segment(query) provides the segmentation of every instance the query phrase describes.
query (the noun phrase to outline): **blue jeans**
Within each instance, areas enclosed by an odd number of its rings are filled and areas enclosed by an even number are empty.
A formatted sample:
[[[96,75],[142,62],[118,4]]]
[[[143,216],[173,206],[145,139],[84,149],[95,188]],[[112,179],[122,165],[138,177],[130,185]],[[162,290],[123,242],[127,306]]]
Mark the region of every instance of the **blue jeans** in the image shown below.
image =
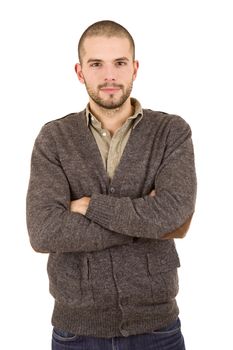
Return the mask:
[[[86,336],[80,336],[65,332],[54,328],[52,339],[52,350],[185,350],[185,345],[180,326],[180,320],[178,319],[167,327],[163,328],[158,331],[139,335],[134,335],[127,337],[101,338]]]

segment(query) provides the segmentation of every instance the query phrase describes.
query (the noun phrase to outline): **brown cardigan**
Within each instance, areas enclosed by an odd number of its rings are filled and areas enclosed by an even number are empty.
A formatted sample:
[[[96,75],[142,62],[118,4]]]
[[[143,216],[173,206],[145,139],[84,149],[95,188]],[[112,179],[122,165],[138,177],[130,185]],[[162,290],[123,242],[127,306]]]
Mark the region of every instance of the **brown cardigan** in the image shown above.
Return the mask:
[[[180,117],[150,110],[143,110],[143,118],[131,134],[120,162],[110,184],[98,148],[91,132],[87,127],[85,111],[70,115],[45,125],[36,139],[32,155],[31,172],[27,198],[27,223],[31,244],[36,251],[49,253],[48,270],[51,292],[55,299],[55,304],[52,321],[55,327],[77,334],[104,337],[124,336],[149,332],[167,325],[177,318],[179,311],[175,298],[178,291],[177,269],[180,265],[179,260],[172,237],[183,237],[187,230],[195,207],[196,187],[196,179],[190,126]],[[92,197],[85,216],[69,211],[70,201],[85,196]],[[157,194],[153,198],[148,195],[154,188]]]

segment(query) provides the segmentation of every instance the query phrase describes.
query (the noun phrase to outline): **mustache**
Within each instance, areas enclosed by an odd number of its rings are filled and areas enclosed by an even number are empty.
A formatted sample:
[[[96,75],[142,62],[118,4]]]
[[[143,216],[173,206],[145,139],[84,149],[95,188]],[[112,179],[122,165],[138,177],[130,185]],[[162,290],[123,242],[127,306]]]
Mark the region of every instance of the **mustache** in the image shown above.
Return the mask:
[[[100,89],[103,88],[113,88],[111,87],[123,89],[123,85],[114,83],[103,83],[105,84],[98,85],[99,90]]]

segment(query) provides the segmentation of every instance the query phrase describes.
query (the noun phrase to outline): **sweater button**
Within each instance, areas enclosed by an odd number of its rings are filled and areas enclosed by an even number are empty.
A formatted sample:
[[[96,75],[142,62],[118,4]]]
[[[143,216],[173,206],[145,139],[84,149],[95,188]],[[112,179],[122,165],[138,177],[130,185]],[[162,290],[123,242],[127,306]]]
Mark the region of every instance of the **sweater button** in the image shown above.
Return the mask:
[[[111,187],[110,190],[111,193],[114,193],[115,192],[115,188],[113,187]]]
[[[128,337],[129,336],[129,332],[123,329],[120,329],[121,334],[125,337]]]

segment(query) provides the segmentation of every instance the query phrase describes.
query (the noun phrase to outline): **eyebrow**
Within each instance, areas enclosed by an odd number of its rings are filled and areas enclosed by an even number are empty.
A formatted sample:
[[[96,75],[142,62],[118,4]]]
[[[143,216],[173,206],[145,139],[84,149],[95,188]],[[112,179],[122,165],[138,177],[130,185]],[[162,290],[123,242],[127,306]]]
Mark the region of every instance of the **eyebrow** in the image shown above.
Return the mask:
[[[123,57],[115,59],[115,61],[128,61],[130,60],[126,57]]]
[[[98,62],[103,62],[103,60],[99,59],[89,58],[91,59],[88,59],[87,63]],[[128,61],[130,60],[126,57],[121,57],[113,60],[116,62],[119,61]]]
[[[88,59],[87,63],[96,62],[101,62],[104,60],[91,58],[89,59]]]

